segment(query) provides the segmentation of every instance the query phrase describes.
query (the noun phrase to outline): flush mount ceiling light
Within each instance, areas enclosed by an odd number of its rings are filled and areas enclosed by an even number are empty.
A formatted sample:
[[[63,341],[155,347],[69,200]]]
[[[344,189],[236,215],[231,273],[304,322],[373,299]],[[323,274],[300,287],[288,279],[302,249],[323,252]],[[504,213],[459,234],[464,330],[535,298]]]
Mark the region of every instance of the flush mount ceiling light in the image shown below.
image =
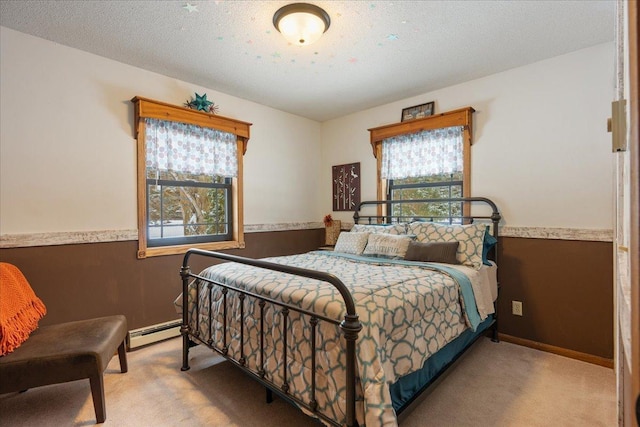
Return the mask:
[[[305,46],[313,43],[319,39],[322,35],[330,27],[330,16],[321,8],[312,4],[302,3],[295,3],[284,6],[276,11],[273,18],[273,23],[275,27],[287,40],[296,45]]]

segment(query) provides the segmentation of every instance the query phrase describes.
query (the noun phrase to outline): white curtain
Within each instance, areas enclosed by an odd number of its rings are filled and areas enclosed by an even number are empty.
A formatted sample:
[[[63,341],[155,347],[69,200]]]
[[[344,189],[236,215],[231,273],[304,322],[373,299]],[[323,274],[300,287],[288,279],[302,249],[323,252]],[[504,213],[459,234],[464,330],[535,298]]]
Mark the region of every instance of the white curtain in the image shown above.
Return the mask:
[[[425,131],[388,138],[382,141],[382,157],[381,178],[386,179],[398,179],[456,173],[463,170],[463,126],[445,128]]]
[[[224,132],[209,128],[183,123],[146,118],[145,122],[146,160],[146,167],[161,171],[170,171],[195,174],[217,175],[227,177],[237,177],[238,173],[237,150],[236,136],[231,133]]]

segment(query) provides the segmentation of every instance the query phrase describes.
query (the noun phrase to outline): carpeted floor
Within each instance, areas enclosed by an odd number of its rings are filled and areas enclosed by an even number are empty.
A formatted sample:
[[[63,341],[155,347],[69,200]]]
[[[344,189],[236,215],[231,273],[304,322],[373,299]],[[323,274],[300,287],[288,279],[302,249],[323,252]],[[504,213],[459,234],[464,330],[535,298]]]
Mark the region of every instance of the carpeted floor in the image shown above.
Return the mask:
[[[483,338],[476,343],[445,378],[402,423],[402,427],[481,426],[599,426],[608,427],[617,425],[616,410],[615,376],[613,370],[504,342],[497,344]],[[197,347],[191,350],[191,371],[181,372],[181,340],[176,338],[128,353],[129,372],[121,375],[117,357],[113,358],[105,374],[105,383],[107,418],[105,426],[231,426],[300,427],[321,425],[280,399],[266,405],[264,389],[237,369],[205,348]],[[0,426],[83,426],[96,424],[88,379],[65,384],[36,388],[26,392],[0,395]]]

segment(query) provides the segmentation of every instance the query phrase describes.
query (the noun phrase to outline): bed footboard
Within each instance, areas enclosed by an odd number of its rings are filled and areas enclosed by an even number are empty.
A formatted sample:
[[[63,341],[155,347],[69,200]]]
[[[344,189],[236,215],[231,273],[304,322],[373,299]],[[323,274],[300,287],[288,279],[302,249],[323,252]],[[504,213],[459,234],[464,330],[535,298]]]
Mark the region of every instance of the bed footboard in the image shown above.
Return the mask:
[[[181,332],[183,339],[183,356],[182,371],[189,370],[189,349],[194,341],[205,345],[217,352],[247,373],[270,390],[291,401],[329,423],[335,425],[357,426],[356,413],[356,341],[362,326],[357,315],[353,298],[348,289],[340,279],[332,274],[216,252],[195,249],[191,249],[185,254],[180,273],[182,280],[182,321]],[[223,283],[206,278],[191,272],[188,261],[192,255],[202,256],[319,280],[330,284],[338,290],[344,302],[346,313],[343,319],[331,319],[319,314],[261,295]],[[258,370],[249,369],[242,353],[245,339],[242,321],[240,325],[240,357],[236,359],[227,354],[229,347],[226,320],[226,297],[223,306],[224,311],[223,342],[218,344],[210,339],[206,341],[199,336],[199,328],[195,331],[191,328],[189,304],[189,282],[194,279],[199,279],[208,283],[209,287],[218,286],[225,297],[229,290],[237,292],[240,301],[241,319],[245,298],[255,298],[260,308],[260,350]],[[316,352],[315,325],[321,320],[338,325],[345,340],[346,370],[346,397],[345,420],[334,420],[317,411],[317,404],[315,400],[316,384]],[[288,314],[292,311],[310,317],[311,331],[310,343],[311,355],[311,399],[305,402],[289,392],[286,376],[287,356],[286,330]],[[282,355],[284,368],[283,372],[284,382],[280,387],[265,376],[264,321],[263,310],[266,303],[281,307],[283,319],[284,350]],[[200,317],[198,305],[196,305],[196,323]],[[212,320],[209,314],[209,328],[211,329]]]

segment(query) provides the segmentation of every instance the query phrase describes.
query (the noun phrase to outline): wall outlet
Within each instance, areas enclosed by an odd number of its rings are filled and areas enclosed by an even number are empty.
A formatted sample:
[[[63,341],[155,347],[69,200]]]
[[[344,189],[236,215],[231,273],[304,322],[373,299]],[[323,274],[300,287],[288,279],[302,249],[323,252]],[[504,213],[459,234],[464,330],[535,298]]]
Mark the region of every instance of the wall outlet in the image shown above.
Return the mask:
[[[523,316],[523,306],[521,301],[512,301],[512,314],[518,316]]]

